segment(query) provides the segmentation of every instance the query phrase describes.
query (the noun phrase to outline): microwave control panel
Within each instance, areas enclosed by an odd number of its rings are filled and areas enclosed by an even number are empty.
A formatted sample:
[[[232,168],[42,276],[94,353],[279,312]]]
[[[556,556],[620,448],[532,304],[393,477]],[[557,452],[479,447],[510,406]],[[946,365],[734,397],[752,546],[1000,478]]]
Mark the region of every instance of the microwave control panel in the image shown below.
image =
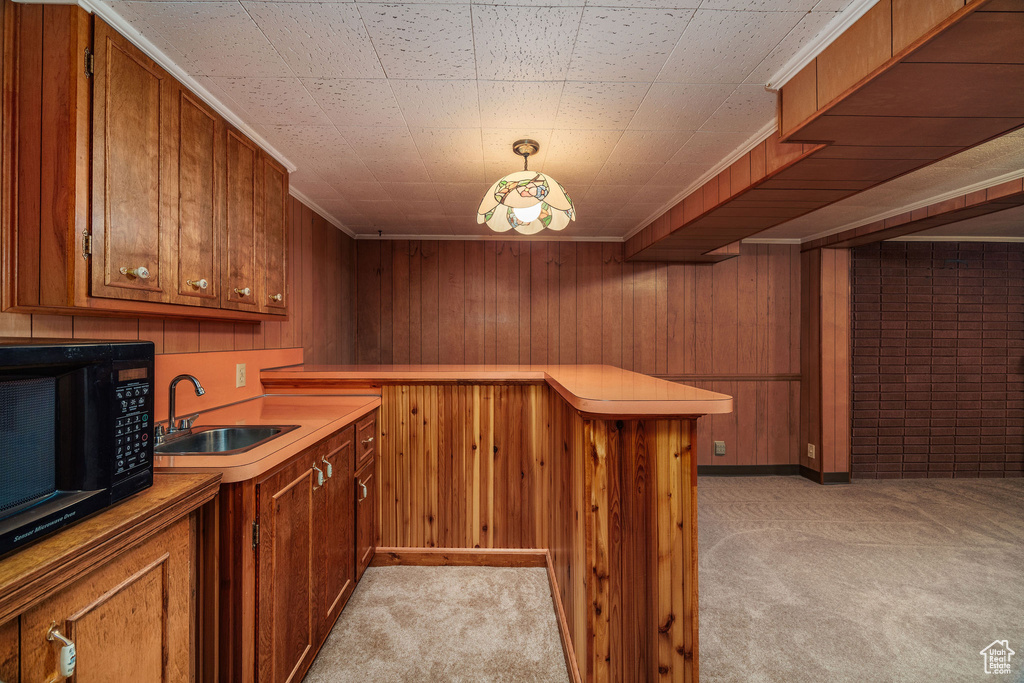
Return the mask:
[[[115,421],[114,436],[115,458],[114,477],[130,476],[142,468],[149,467],[152,462],[153,445],[152,440],[152,388],[149,379],[131,379],[115,382]]]

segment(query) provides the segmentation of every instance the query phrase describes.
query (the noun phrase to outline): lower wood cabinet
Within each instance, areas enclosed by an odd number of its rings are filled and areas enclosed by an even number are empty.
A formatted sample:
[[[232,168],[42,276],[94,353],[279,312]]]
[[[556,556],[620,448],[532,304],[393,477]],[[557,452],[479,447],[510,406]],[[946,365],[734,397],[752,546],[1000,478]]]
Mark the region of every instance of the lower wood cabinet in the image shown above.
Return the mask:
[[[47,637],[52,631],[74,643],[77,655],[72,680],[76,683],[136,683],[140,681],[188,682],[204,679],[200,665],[198,636],[206,613],[195,591],[204,579],[198,550],[200,517],[215,513],[219,475],[157,475],[152,487],[106,510],[7,556],[0,563],[0,681],[32,683],[65,680],[57,675],[61,643]]]
[[[376,492],[377,482],[375,478],[375,458],[371,458],[356,474],[357,504],[356,510],[357,544],[356,580],[359,580],[372,559],[375,551],[376,523]]]
[[[374,539],[373,526],[367,534],[357,517],[373,520],[371,499],[356,502],[356,425],[348,425],[257,478],[222,486],[220,592],[219,680],[274,682],[301,681],[351,595],[369,557],[364,547],[365,538]],[[376,484],[367,479],[367,492]]]

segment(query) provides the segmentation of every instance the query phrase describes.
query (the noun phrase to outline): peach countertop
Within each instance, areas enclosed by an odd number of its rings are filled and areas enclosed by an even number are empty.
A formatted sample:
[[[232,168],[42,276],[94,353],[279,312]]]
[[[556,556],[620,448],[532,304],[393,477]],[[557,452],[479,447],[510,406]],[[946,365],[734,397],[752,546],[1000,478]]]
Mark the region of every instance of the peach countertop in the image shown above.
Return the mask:
[[[545,381],[558,391],[574,408],[585,413],[610,417],[661,416],[695,416],[733,412],[733,400],[730,396],[664,380],[606,365],[346,365],[330,366],[304,365],[262,371],[261,379],[268,391],[283,388],[317,387],[321,388],[355,386],[364,381],[368,385],[436,382]]]
[[[337,430],[367,414],[380,405],[380,395],[362,395],[333,396],[267,395],[201,413],[193,426],[200,427],[215,425],[298,425],[295,429],[246,452],[230,455],[190,455],[154,454],[154,466],[159,469],[167,468],[179,472],[220,472],[224,483],[243,481],[255,477],[285,461]]]

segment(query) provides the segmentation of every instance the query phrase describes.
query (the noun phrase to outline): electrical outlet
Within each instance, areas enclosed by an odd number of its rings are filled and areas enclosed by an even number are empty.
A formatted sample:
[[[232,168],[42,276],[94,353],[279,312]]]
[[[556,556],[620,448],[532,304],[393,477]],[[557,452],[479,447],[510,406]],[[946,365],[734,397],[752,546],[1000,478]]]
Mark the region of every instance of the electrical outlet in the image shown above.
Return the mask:
[[[808,444],[807,451],[807,457],[810,459],[815,459],[815,444]]]
[[[236,388],[246,387],[246,363],[237,363],[236,366]]]
[[[714,441],[714,456],[722,456],[726,455],[726,448],[725,441]]]

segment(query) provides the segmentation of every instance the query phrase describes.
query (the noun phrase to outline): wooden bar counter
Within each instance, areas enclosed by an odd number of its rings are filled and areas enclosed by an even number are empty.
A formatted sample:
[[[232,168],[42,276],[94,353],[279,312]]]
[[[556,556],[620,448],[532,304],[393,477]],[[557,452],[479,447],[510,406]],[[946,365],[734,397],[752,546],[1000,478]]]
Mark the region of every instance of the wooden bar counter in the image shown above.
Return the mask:
[[[575,680],[602,681],[698,680],[696,463],[690,448],[699,416],[732,411],[731,397],[606,366],[296,366],[261,373],[267,392],[300,394],[381,391],[377,465],[378,563],[422,562],[431,549],[446,562],[466,563],[475,551],[480,562],[515,562],[530,556],[492,549],[537,549],[545,552],[569,669]]]

